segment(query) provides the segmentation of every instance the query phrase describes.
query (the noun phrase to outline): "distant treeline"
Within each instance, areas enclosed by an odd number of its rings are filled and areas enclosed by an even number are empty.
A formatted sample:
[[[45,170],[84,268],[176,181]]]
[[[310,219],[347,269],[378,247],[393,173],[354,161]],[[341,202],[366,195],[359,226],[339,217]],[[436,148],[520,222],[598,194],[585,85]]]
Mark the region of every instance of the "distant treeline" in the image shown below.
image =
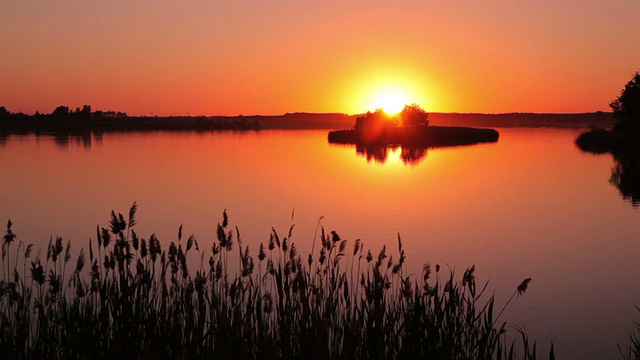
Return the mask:
[[[105,131],[190,130],[197,131],[220,130],[296,129],[319,129],[328,130],[353,128],[356,118],[362,114],[352,115],[336,113],[289,113],[282,115],[214,116],[171,116],[167,117],[151,116],[129,116],[125,113],[116,111],[92,111],[91,106],[86,105],[71,111],[67,106],[59,106],[50,114],[37,114],[11,113],[4,107],[0,107],[0,133],[16,133],[46,131],[53,132],[57,131],[80,132],[87,130]],[[594,112],[596,113],[564,114],[514,113],[498,114],[456,113],[429,113],[430,125],[443,126],[494,127],[541,127],[574,128],[601,127],[608,128],[613,126],[613,120],[610,112]]]
[[[543,127],[566,128],[576,128],[601,127],[608,128],[613,126],[613,119],[610,112],[602,112],[567,114],[517,113],[493,114],[465,113],[432,113],[428,114],[430,125],[443,126],[488,127]],[[356,119],[363,114],[350,115],[335,113],[322,114],[318,113],[288,113],[283,115],[271,116],[245,116],[239,118],[251,119],[259,122],[263,129],[321,129],[325,130],[346,129],[352,129]]]
[[[542,113],[515,113],[493,114],[465,113],[430,113],[429,117],[431,125],[450,126],[496,127],[543,127],[566,128],[584,128],[597,126],[608,128],[613,126],[614,121],[610,112],[599,112],[589,113],[562,114]]]
[[[260,125],[256,120],[242,117],[171,116],[167,117],[151,116],[128,116],[125,112],[111,111],[92,111],[91,106],[87,105],[72,111],[66,106],[59,106],[51,114],[42,114],[37,112],[32,115],[21,113],[11,113],[4,107],[0,107],[0,133],[60,132],[77,133],[96,131],[104,132],[115,131],[151,131],[155,130],[178,131],[207,131],[230,130],[240,131],[261,129]]]
[[[287,113],[283,115],[262,115],[240,116],[236,118],[250,119],[259,122],[263,129],[309,129],[328,130],[349,128],[353,127],[355,120],[359,115],[350,115],[338,113],[310,113],[299,112],[295,113]]]
[[[441,126],[488,127],[542,127],[565,128],[612,127],[614,123],[611,112],[576,113],[572,114],[528,113],[483,114],[477,113],[431,113],[429,115],[429,125]],[[254,119],[258,121],[264,129],[325,129],[329,130],[340,129],[352,129],[356,119],[364,114],[349,115],[336,113],[323,114],[315,113],[290,113],[278,116],[245,116],[245,118]]]
[[[610,112],[577,113],[573,114],[514,113],[494,114],[464,113],[432,113],[429,114],[429,125],[442,126],[489,127],[542,127],[565,128],[612,127],[614,122]],[[241,119],[258,122],[263,129],[316,129],[321,130],[352,129],[356,119],[363,114],[350,115],[337,113],[288,113],[283,115],[259,115],[228,117],[214,117],[218,119]]]

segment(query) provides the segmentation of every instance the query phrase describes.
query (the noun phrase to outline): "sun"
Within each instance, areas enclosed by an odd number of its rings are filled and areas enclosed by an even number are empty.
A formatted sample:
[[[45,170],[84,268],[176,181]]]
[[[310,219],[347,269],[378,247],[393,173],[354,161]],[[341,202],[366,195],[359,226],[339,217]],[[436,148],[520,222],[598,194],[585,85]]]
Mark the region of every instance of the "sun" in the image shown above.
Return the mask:
[[[407,98],[401,94],[397,93],[382,93],[374,98],[372,105],[372,109],[381,109],[389,115],[393,115],[397,114],[402,111],[405,105],[408,104]]]

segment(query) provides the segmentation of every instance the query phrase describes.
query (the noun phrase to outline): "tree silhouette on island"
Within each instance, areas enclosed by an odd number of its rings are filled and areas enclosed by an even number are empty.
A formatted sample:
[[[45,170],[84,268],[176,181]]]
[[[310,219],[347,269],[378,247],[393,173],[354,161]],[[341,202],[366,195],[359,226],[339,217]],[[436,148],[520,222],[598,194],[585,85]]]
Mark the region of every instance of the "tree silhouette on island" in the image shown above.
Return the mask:
[[[636,72],[632,78],[621,92],[620,96],[609,105],[613,111],[613,116],[616,121],[614,128],[614,130],[640,133],[640,72]]]
[[[377,133],[383,131],[388,131],[401,125],[407,128],[416,128],[429,126],[428,113],[422,109],[419,105],[415,104],[405,105],[402,111],[397,114],[387,114],[383,109],[378,109],[374,112],[368,112],[364,115],[357,118],[355,124],[354,129],[358,132],[362,132]]]
[[[429,114],[417,104],[405,105],[401,112],[395,115],[386,113],[380,109],[373,112],[369,112],[357,118],[353,129],[347,130],[337,130],[329,132],[327,140],[331,143],[356,145],[357,154],[366,154],[368,159],[374,159],[379,162],[384,162],[388,148],[393,148],[400,146],[404,149],[410,149],[404,163],[415,163],[426,155],[426,149],[434,147],[469,145],[485,142],[496,142],[500,136],[497,130],[484,128],[429,126]]]

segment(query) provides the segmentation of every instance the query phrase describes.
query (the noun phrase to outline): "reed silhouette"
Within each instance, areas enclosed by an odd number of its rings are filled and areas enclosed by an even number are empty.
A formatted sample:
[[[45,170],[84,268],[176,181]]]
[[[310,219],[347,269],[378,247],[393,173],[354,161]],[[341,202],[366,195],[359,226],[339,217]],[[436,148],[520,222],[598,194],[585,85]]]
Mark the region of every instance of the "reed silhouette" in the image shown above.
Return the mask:
[[[36,251],[16,236],[9,220],[3,241],[0,288],[0,350],[4,358],[238,358],[261,359],[318,358],[359,358],[513,359],[519,356],[530,359],[536,358],[536,346],[521,329],[518,349],[507,338],[507,325],[499,317],[512,300],[526,291],[531,279],[524,279],[498,313],[494,311],[496,300],[485,292],[487,285],[476,286],[475,267],[468,268],[459,280],[453,271],[446,273],[426,263],[421,274],[410,274],[404,267],[406,257],[401,238],[397,237],[397,253],[391,254],[385,245],[376,256],[358,239],[350,243],[333,231],[327,233],[320,226],[310,254],[303,258],[298,252],[293,237],[293,225],[283,238],[274,228],[267,242],[261,244],[255,258],[244,244],[239,229],[230,225],[226,210],[215,228],[215,237],[206,245],[193,236],[183,237],[183,227],[179,227],[176,239],[165,247],[154,234],[142,239],[135,231],[137,206],[135,202],[126,216],[112,212],[108,227],[97,227],[96,236],[72,263],[71,243],[59,237],[51,238],[45,252]],[[188,258],[195,259],[195,268],[188,266]]]

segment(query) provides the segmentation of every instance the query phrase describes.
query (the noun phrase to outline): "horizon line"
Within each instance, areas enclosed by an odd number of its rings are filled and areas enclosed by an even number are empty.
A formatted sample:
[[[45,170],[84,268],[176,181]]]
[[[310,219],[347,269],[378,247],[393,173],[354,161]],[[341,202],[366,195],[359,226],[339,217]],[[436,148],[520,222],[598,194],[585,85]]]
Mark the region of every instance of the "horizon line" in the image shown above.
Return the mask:
[[[148,114],[130,114],[124,111],[108,109],[110,110],[96,110],[91,112],[101,111],[102,112],[119,112],[124,113],[129,117],[275,117],[300,114],[315,115],[329,115],[358,116],[363,115],[370,111],[348,114],[350,113],[335,111],[322,112],[304,111],[295,111],[276,114],[261,114],[257,113],[249,114],[228,114],[206,115],[202,114],[196,115],[191,115],[189,111],[185,114],[173,114],[163,115],[155,114],[153,110]],[[562,112],[547,112],[525,111],[488,112],[458,111],[427,111],[428,114],[459,115],[515,115],[519,114],[540,115],[570,115],[593,114],[601,113],[610,115],[613,111],[592,110],[594,111]],[[3,107],[12,114],[23,114],[31,117],[37,113],[41,115],[48,115],[52,113],[44,113],[37,111],[30,113],[25,113],[20,110],[17,112],[12,112],[4,106],[0,104],[0,108]],[[68,105],[59,105],[63,107]]]

